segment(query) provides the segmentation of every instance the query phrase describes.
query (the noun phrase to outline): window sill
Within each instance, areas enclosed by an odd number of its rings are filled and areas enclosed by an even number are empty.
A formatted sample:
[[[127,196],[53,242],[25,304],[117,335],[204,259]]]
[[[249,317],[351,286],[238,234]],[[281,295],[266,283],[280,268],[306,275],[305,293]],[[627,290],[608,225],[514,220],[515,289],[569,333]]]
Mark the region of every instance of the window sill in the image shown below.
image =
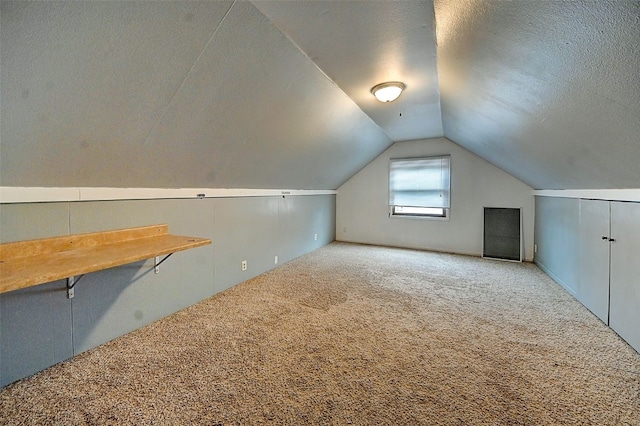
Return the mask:
[[[430,216],[408,215],[397,215],[389,214],[389,218],[392,219],[402,219],[419,220],[442,221],[448,221],[450,220],[450,216],[448,213],[446,217]]]

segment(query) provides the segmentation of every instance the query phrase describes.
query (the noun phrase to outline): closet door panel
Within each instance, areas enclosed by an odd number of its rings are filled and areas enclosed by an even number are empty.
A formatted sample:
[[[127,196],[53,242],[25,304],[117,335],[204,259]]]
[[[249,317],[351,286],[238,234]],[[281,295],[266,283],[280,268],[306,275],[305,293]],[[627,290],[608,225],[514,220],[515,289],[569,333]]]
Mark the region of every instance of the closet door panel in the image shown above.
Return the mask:
[[[610,327],[615,331],[633,347],[640,352],[640,203],[611,202],[611,233],[614,240],[611,245]]]
[[[576,298],[593,313],[608,325],[609,317],[609,250],[610,244],[608,240],[610,233],[610,203],[606,201],[580,199],[579,242],[579,281]]]

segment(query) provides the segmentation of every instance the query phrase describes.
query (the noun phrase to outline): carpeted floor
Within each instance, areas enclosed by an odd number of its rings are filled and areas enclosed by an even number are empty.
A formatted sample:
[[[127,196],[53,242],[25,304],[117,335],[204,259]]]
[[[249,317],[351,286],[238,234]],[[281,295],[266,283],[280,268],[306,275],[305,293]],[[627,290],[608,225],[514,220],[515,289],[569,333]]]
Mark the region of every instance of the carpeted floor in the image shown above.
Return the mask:
[[[339,243],[334,243],[178,313],[0,390],[0,424],[71,424],[248,425],[259,424],[318,425],[345,424],[368,425],[640,425],[640,355],[534,266],[437,253]]]

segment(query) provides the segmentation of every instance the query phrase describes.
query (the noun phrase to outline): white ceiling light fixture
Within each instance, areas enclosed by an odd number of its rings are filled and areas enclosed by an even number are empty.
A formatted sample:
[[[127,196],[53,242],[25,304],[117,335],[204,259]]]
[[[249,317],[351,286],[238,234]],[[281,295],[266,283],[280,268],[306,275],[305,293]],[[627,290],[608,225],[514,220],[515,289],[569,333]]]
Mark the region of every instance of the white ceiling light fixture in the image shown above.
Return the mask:
[[[384,82],[386,83],[381,83],[375,86],[371,89],[371,93],[381,102],[391,102],[397,99],[405,88],[405,84],[401,82]]]

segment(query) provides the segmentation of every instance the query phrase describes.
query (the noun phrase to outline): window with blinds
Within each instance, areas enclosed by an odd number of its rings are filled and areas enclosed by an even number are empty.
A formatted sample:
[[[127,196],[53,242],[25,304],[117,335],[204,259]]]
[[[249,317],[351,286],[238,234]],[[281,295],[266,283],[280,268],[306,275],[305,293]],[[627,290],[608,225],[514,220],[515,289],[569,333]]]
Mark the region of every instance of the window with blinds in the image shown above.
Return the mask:
[[[450,156],[414,158],[404,159],[391,159],[389,173],[389,198],[390,214],[394,216],[401,216],[446,217],[450,206]]]

